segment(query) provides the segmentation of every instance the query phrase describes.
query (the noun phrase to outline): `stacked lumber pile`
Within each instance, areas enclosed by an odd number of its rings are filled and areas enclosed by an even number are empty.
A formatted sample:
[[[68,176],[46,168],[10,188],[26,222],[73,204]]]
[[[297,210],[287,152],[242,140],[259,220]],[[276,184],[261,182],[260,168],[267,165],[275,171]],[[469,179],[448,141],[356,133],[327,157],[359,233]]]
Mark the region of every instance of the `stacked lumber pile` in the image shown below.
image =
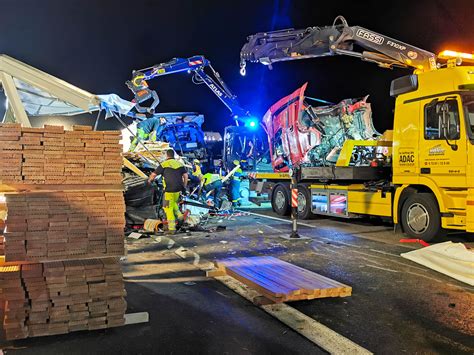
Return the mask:
[[[101,259],[29,264],[0,267],[0,279],[3,285],[1,296],[4,303],[4,327],[7,340],[29,337],[67,333],[71,331],[99,329],[124,325],[124,317],[126,306],[124,284],[119,262],[114,258]]]
[[[123,325],[126,307],[124,283],[118,256],[124,254],[125,207],[121,185],[121,160],[120,132],[95,132],[88,126],[75,126],[73,131],[64,131],[63,127],[47,126],[43,128],[23,128],[16,124],[1,124],[0,129],[0,195],[4,194],[5,200],[3,207],[7,212],[0,226],[0,272],[0,311],[7,340],[38,336],[67,333],[73,331],[105,328]]]
[[[125,209],[122,191],[112,192],[89,191],[71,192],[63,192],[47,192],[12,194],[6,194],[6,202],[8,213],[5,223],[6,227],[4,234],[5,240],[5,258],[6,262],[15,261],[39,261],[73,259],[98,256],[123,255],[124,251],[124,242],[123,237],[125,221]]]
[[[94,131],[88,126],[73,126],[73,131],[65,131],[63,127],[46,125],[42,128],[27,128],[20,125],[11,124],[0,124],[0,183],[9,184],[107,184],[114,185],[121,184],[122,147],[119,143],[121,135],[120,131]]]
[[[308,300],[317,298],[334,297],[343,297],[350,296],[352,292],[351,287],[305,269],[272,257],[254,257],[232,258],[216,261],[215,264],[218,270],[209,272],[207,276],[219,276],[228,275],[236,279],[259,292],[263,296],[273,302],[278,303],[301,300]]]

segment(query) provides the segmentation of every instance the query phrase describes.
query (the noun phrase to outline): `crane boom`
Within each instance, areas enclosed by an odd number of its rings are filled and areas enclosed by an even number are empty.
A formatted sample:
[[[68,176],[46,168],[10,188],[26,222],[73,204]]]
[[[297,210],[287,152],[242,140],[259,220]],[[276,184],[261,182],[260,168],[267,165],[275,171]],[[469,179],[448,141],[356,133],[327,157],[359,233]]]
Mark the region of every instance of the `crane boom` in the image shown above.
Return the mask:
[[[131,83],[133,87],[138,88],[142,87],[149,80],[161,76],[183,72],[193,73],[193,81],[196,85],[204,83],[220,100],[229,110],[235,120],[242,120],[250,116],[249,112],[241,107],[237,98],[221,78],[219,74],[212,66],[209,60],[200,54],[189,58],[173,58],[172,60],[139,70],[133,71]],[[207,66],[210,70],[212,76],[204,72]]]
[[[241,75],[245,75],[246,61],[259,62],[270,67],[275,62],[339,55],[345,55],[357,57],[365,61],[373,62],[384,68],[401,67],[410,67],[420,71],[428,71],[437,69],[436,57],[433,53],[377,33],[359,26],[348,26],[347,22],[342,16],[338,16],[332,26],[318,27],[312,27],[300,30],[290,29],[259,33],[249,36],[241,51],[240,58]],[[354,43],[366,50],[360,52],[354,50]]]

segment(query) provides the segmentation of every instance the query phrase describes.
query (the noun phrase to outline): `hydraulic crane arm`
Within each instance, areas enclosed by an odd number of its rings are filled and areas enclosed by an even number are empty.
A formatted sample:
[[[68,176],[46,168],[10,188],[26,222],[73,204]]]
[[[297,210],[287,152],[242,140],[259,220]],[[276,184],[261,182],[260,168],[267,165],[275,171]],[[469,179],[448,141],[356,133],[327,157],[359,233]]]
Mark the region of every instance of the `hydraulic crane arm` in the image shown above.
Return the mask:
[[[403,67],[411,67],[420,71],[436,70],[436,56],[432,53],[386,36],[382,35],[359,26],[349,26],[343,16],[338,16],[332,26],[318,27],[312,27],[302,30],[289,29],[269,32],[264,32],[249,36],[241,51],[240,58],[241,75],[245,75],[246,61],[259,62],[270,67],[272,63],[283,61],[338,55],[345,55],[357,57],[365,61],[373,62],[382,67],[390,68],[394,66]],[[354,44],[368,50],[359,52],[354,50]]]
[[[195,84],[204,84],[211,89],[211,90],[231,112],[232,116],[235,120],[242,120],[250,115],[248,111],[240,107],[237,98],[228,87],[221,78],[219,74],[212,66],[209,60],[199,55],[188,58],[174,58],[167,62],[162,63],[146,68],[132,72],[133,77],[130,83],[133,87],[138,88],[142,87],[148,80],[161,76],[183,72],[193,73],[192,79]],[[205,67],[209,68],[212,75],[205,73]]]

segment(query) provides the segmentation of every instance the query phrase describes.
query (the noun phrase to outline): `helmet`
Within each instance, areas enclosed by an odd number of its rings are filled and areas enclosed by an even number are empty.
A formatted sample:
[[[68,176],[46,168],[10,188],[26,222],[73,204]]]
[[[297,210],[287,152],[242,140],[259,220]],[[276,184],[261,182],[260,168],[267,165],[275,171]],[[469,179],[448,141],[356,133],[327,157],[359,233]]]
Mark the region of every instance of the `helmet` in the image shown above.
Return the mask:
[[[235,166],[240,165],[240,161],[238,160],[234,160],[233,163]]]
[[[195,164],[200,164],[200,161],[198,159],[194,159],[193,162]]]

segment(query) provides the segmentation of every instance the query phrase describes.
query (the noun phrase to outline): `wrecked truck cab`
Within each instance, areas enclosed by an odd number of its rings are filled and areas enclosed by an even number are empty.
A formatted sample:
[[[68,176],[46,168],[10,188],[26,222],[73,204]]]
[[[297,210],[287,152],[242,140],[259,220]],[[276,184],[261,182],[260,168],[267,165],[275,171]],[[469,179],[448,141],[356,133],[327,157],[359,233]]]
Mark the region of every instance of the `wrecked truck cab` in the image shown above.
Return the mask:
[[[381,135],[373,127],[371,106],[366,97],[362,99],[346,99],[335,105],[312,107],[305,98],[306,82],[303,86],[271,106],[264,116],[263,123],[268,137],[274,172],[288,172],[291,165],[300,166],[318,167],[336,165],[340,154],[345,142],[349,140],[364,141],[377,140]],[[364,148],[352,155],[348,165],[355,166],[368,166],[375,159],[376,151],[375,147],[365,146]]]

